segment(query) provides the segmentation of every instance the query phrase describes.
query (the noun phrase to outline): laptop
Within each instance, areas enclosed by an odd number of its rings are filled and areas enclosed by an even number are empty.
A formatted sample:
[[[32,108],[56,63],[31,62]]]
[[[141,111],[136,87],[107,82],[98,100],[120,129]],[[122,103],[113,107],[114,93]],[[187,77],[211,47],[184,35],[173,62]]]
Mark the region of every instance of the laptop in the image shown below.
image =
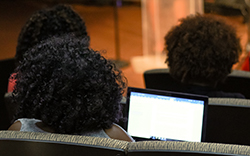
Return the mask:
[[[167,91],[148,89],[144,89],[138,88],[128,87],[126,104],[127,116],[127,122],[125,128],[130,135],[137,141],[153,140],[176,141],[180,141],[201,142],[205,141],[205,136],[206,122],[208,101],[208,97],[206,96],[183,93]]]

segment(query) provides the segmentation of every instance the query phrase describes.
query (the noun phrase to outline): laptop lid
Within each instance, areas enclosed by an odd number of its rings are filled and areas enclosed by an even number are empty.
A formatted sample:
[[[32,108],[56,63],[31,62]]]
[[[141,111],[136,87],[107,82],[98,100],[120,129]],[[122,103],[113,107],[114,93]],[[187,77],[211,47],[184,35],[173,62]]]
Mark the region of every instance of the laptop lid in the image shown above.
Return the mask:
[[[196,95],[176,92],[156,90],[150,89],[142,89],[138,88],[128,87],[126,105],[127,112],[127,116],[128,120],[125,128],[130,135],[137,141],[148,140],[183,141],[201,142],[205,140],[205,133],[207,112],[208,100],[207,96]]]

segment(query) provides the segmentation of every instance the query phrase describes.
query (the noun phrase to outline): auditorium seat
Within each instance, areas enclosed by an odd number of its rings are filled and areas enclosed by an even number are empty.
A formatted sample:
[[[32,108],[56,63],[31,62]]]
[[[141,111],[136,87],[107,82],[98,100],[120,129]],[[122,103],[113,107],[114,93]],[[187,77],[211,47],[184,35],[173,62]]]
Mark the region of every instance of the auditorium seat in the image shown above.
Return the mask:
[[[85,156],[91,155],[96,156],[100,155],[103,156],[125,156],[125,150],[127,146],[128,142],[105,138],[93,137],[74,135],[70,135],[47,133],[30,132],[10,131],[0,131],[0,155],[3,156],[80,156],[87,155]]]
[[[10,126],[11,122],[7,110],[4,100],[4,96],[7,91],[8,81],[9,78],[11,74],[14,70],[15,64],[14,58],[10,58],[12,59],[0,60],[0,94],[0,130],[4,130],[8,128]]]
[[[224,83],[219,85],[218,87],[222,90],[226,92],[237,92],[242,94],[248,99],[250,99],[250,72],[246,71],[237,70],[233,70],[232,73],[230,73]]]
[[[209,102],[207,111],[206,130],[205,134],[206,132],[205,140],[206,142],[219,143],[233,144],[250,145],[250,99],[246,99],[224,98],[209,98]],[[126,110],[122,113],[125,113],[124,116],[127,116],[127,110]],[[126,106],[125,100],[122,104],[124,105],[124,108],[126,108],[125,104]],[[126,123],[123,124],[126,125]]]
[[[143,73],[145,85],[146,88],[155,89],[171,91],[183,92],[184,89],[185,91],[186,86],[177,81],[171,77],[169,73],[169,69],[167,68],[163,69],[164,68],[160,69],[156,69],[148,70]]]
[[[167,141],[140,141],[142,142],[129,143],[128,146],[128,156],[237,156],[250,155],[250,151],[249,146],[223,144],[215,143],[211,143],[191,142],[187,142]]]
[[[131,142],[121,141],[113,139],[93,137],[74,135],[59,134],[47,133],[29,132],[11,131],[0,131],[0,156],[53,156],[57,155],[64,156],[93,156],[97,155],[106,156],[163,156],[167,155],[176,156],[222,156],[243,156],[250,155],[250,146],[211,143],[189,142],[163,141],[151,141]]]
[[[248,99],[243,99],[223,98],[209,98],[208,112],[207,121],[206,135],[205,140],[208,142],[226,143],[233,144],[250,145],[250,100]]]
[[[169,69],[165,68],[166,69],[154,69],[145,71],[143,76],[144,76],[145,87],[148,88],[155,89],[173,91],[182,92],[187,89],[185,88],[189,85],[185,85],[172,78],[169,73]],[[223,84],[219,84],[218,87],[219,88],[223,91],[228,92],[235,92],[243,94],[247,99],[250,99],[250,90],[249,92],[250,84],[250,72],[237,70],[233,70],[232,73],[229,74],[227,78]]]

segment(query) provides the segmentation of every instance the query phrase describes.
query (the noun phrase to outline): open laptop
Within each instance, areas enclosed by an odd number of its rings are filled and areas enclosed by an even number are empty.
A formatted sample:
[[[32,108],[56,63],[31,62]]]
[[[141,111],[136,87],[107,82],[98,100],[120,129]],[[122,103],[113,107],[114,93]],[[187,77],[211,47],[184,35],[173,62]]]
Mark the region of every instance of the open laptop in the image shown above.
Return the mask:
[[[126,104],[127,108],[127,116],[128,120],[125,128],[130,135],[137,141],[150,140],[180,141],[202,142],[205,138],[206,118],[207,114],[208,98],[207,96],[196,95],[176,92],[156,90],[150,89],[144,89],[128,87]]]

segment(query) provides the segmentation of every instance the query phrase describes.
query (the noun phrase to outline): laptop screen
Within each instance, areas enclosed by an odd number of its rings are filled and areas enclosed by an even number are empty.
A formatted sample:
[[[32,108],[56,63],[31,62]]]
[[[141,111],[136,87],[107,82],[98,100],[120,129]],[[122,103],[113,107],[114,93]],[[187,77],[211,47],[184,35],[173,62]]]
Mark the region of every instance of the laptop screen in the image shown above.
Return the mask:
[[[133,88],[129,87],[127,95],[127,107],[128,113],[127,132],[138,141],[141,140],[161,140],[182,141],[186,141],[199,142],[204,141],[205,128],[206,116],[206,112],[208,101],[208,97],[188,94],[182,93],[162,91],[158,90],[145,89]]]

